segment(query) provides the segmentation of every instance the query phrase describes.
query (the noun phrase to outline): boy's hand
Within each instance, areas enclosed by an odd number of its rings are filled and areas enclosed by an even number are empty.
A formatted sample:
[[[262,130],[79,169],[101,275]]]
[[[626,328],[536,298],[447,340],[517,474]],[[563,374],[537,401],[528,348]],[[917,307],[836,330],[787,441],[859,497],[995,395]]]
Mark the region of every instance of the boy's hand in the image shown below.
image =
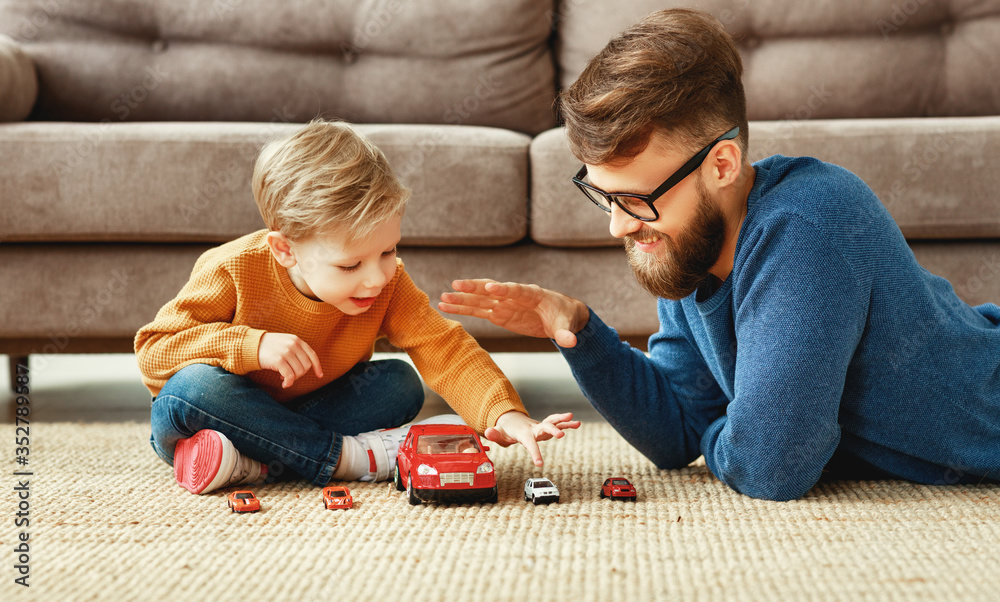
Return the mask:
[[[516,333],[529,336],[553,338],[561,347],[574,347],[577,341],[575,333],[582,329],[589,321],[589,311],[586,305],[580,301],[557,292],[545,289],[533,284],[501,283],[487,279],[454,280],[451,287],[456,291],[443,293],[438,308],[444,312],[478,317]]]
[[[580,421],[572,421],[572,413],[551,414],[544,421],[539,422],[518,411],[510,411],[501,415],[497,421],[496,427],[487,428],[484,434],[487,439],[503,447],[516,443],[521,443],[528,451],[535,465],[541,467],[543,463],[539,447],[537,442],[547,440],[551,438],[561,438],[565,436],[563,429],[576,429],[581,425]]]
[[[282,388],[287,388],[312,368],[318,378],[322,378],[323,374],[317,354],[305,341],[293,334],[271,333],[265,333],[260,340],[258,351],[258,362],[261,368],[277,371],[283,377]]]

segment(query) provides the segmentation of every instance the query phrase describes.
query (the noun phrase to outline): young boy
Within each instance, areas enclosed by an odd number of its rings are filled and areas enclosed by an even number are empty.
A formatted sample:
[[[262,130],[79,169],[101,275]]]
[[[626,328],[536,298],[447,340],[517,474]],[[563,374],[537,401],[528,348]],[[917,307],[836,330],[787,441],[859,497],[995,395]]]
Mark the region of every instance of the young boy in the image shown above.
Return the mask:
[[[397,448],[409,427],[394,428],[414,419],[424,402],[421,380],[407,363],[397,360],[370,361],[375,340],[381,336],[408,353],[424,378],[468,424],[501,446],[521,442],[539,467],[542,463],[537,441],[564,436],[563,429],[579,427],[570,414],[554,414],[541,423],[530,419],[512,386],[484,350],[457,323],[440,317],[408,276],[395,253],[408,191],[397,181],[380,149],[345,123],[314,121],[288,138],[265,145],[254,168],[253,194],[267,228],[205,252],[196,263],[188,283],[136,336],[135,347],[143,381],[153,394],[151,443],[158,456],[174,466],[177,482],[196,495],[231,485],[256,482],[289,469],[320,487],[332,480],[382,481],[392,476]]]

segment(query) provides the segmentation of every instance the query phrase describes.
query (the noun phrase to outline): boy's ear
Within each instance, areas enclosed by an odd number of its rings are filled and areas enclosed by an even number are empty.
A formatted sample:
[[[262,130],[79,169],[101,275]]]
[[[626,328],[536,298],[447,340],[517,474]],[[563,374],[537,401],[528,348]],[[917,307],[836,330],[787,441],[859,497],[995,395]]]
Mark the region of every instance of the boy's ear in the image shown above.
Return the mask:
[[[277,231],[269,231],[266,236],[266,242],[272,254],[278,263],[283,267],[290,268],[296,265],[297,261],[295,257],[289,241],[283,234]]]

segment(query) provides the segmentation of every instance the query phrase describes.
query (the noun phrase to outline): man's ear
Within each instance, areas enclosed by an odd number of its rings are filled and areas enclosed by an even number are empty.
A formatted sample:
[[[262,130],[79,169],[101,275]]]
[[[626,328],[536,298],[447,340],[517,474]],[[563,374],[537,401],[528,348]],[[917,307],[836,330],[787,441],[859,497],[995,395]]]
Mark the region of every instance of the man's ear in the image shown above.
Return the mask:
[[[709,158],[711,169],[709,179],[713,181],[716,187],[720,188],[734,184],[738,181],[741,172],[743,159],[742,151],[738,143],[732,140],[725,140],[717,144],[710,152]]]
[[[289,268],[294,267],[297,263],[290,241],[281,233],[277,231],[269,231],[266,236],[266,242],[272,254],[276,260],[282,267]]]

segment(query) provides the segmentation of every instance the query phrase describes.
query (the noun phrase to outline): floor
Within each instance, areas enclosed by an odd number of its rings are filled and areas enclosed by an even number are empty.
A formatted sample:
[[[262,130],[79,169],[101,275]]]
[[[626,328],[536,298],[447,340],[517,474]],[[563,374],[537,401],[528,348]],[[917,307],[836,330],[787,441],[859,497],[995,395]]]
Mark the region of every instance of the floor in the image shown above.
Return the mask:
[[[29,391],[31,419],[46,422],[116,422],[148,420],[150,396],[141,380],[134,354],[91,354],[87,355],[37,355],[30,358]],[[516,387],[532,417],[541,419],[552,413],[570,411],[581,421],[604,421],[582,395],[566,364],[557,352],[543,353],[495,353],[494,359]],[[0,379],[0,416],[4,423],[14,422],[16,396],[12,391],[5,368]],[[430,390],[426,390],[427,398],[420,418],[451,411],[442,399]],[[405,354],[378,353],[376,357],[408,359]],[[0,356],[0,366],[8,366],[7,356]]]

